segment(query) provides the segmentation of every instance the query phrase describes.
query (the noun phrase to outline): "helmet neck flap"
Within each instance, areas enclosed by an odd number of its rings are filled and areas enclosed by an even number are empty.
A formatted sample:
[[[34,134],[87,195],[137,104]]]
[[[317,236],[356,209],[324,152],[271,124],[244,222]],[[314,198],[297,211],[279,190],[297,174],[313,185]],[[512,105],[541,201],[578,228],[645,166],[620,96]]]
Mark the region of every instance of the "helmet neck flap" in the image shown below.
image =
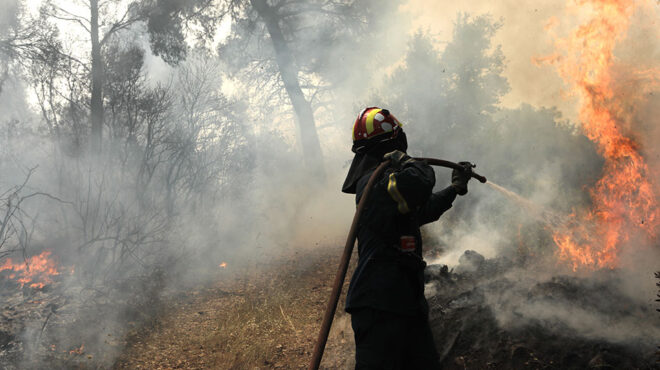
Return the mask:
[[[382,160],[383,155],[395,150],[406,152],[408,145],[406,135],[401,129],[396,137],[387,140],[375,142],[370,145],[362,145],[358,151],[354,150],[356,153],[353,160],[342,188],[342,192],[351,194],[355,194],[357,182],[364,176],[368,174],[374,170]]]

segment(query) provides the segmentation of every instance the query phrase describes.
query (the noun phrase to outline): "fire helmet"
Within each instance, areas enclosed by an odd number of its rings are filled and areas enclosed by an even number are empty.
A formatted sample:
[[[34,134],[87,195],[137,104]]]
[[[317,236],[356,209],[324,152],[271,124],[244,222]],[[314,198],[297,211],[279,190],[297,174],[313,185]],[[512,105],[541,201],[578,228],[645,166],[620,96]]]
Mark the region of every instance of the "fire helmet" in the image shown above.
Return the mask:
[[[387,109],[383,109],[376,107],[368,107],[361,111],[354,123],[352,136],[353,142],[352,152],[357,153],[367,151],[379,144],[396,138],[403,133],[402,126],[400,122]]]

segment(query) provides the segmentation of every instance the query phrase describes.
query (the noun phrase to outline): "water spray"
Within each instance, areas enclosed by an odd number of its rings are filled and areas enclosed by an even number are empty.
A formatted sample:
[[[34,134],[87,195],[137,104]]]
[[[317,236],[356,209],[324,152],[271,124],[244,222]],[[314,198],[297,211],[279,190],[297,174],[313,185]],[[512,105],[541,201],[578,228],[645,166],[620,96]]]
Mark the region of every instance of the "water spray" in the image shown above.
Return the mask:
[[[495,190],[501,193],[527,212],[527,214],[535,219],[544,223],[554,229],[556,229],[568,223],[567,219],[528,199],[504,187],[490,181],[489,180],[488,185]]]
[[[380,176],[391,161],[388,160],[383,162],[378,166],[369,179],[362,196],[358,204],[347,239],[338,270],[336,275],[331,294],[325,313],[310,365],[307,369],[316,370],[319,368],[325,347],[345,278],[357,235],[357,226],[359,219],[374,183]],[[465,170],[464,166],[454,162],[439,159],[429,158],[414,158],[417,160],[425,161],[431,165],[455,169],[461,171]],[[482,183],[486,183],[488,179],[472,171],[471,176]]]

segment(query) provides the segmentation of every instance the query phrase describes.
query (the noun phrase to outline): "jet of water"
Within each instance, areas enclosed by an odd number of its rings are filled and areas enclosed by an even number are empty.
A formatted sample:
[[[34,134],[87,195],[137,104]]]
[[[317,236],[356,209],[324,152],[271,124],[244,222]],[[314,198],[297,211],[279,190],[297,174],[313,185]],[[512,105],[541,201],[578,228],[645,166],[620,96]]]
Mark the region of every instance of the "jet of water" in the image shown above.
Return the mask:
[[[522,208],[528,215],[554,229],[560,228],[567,223],[567,219],[564,217],[553,212],[542,206],[535,203],[508,189],[489,180],[486,184],[490,186],[502,194]]]

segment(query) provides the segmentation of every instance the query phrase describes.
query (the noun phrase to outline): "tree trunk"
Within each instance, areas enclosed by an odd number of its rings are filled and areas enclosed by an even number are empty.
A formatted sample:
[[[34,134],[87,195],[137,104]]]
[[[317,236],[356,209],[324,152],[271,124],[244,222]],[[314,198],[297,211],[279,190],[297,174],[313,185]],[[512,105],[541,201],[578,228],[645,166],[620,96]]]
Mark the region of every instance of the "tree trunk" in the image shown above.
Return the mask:
[[[101,47],[99,39],[98,6],[98,0],[90,0],[91,18],[90,17],[91,29],[92,57],[91,76],[91,100],[90,104],[91,110],[91,134],[90,147],[100,151],[102,143],[103,113],[102,91],[103,79],[103,66],[101,56]]]
[[[305,99],[298,78],[298,70],[293,60],[291,52],[284,38],[282,31],[278,22],[278,17],[265,0],[250,0],[252,5],[259,15],[264,21],[268,30],[274,49],[278,66],[282,80],[295,112],[300,133],[300,138],[302,145],[303,153],[307,167],[323,180],[325,175],[320,145],[316,129],[311,103]]]

